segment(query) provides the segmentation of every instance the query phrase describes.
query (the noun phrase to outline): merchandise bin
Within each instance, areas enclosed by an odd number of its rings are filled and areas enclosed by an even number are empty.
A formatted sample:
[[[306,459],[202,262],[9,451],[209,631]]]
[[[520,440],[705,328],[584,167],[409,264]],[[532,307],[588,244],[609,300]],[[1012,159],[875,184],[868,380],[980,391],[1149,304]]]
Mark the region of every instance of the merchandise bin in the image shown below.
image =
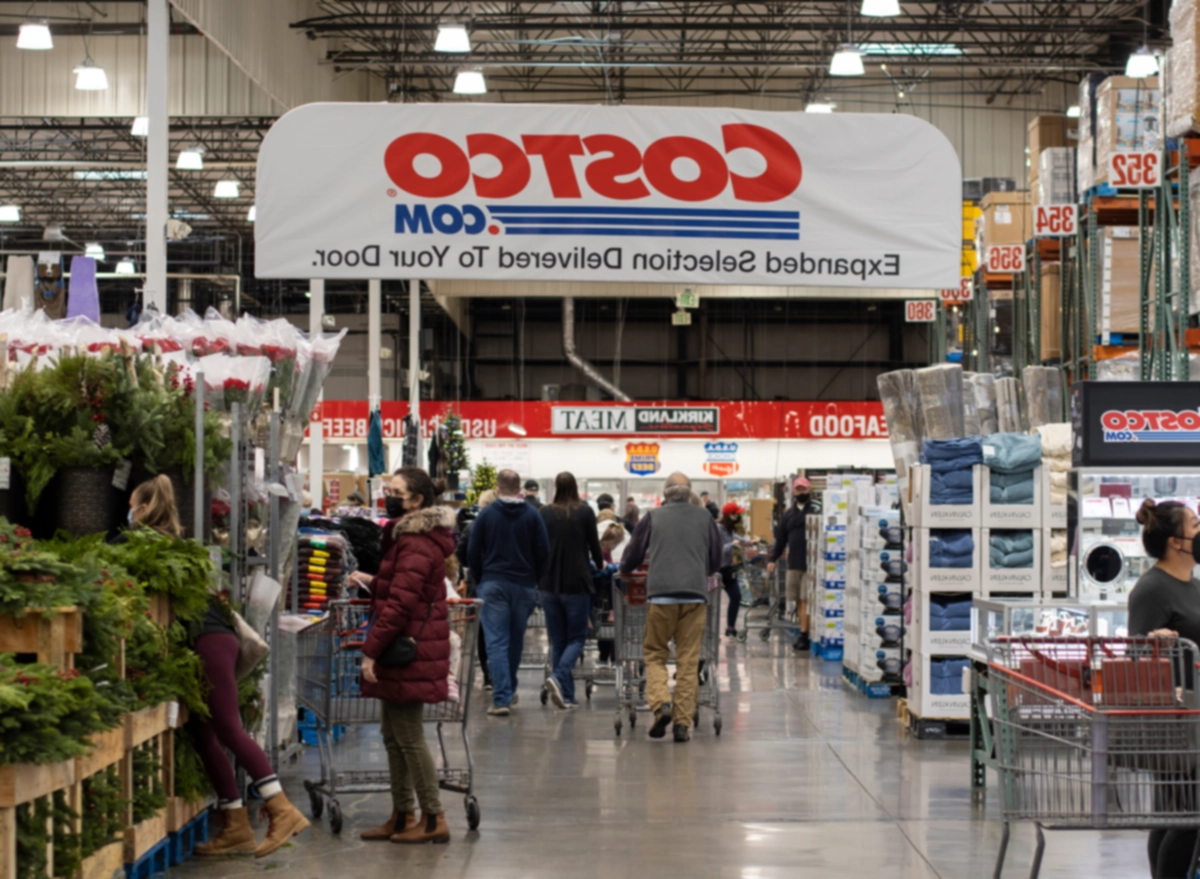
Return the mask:
[[[954,593],[937,593],[933,594],[921,592],[914,595],[913,624],[909,629],[907,643],[924,655],[933,655],[945,654],[961,655],[970,649],[972,642],[972,626],[973,612],[967,615],[964,629],[953,631],[934,630],[930,628],[931,612],[931,605],[934,595],[940,597]],[[960,593],[972,598],[976,597],[971,593]]]
[[[914,554],[914,574],[917,592],[969,592],[978,594],[983,590],[981,567],[984,559],[982,529],[971,529],[975,548],[972,568],[941,568],[931,567],[928,563],[929,559],[931,528],[913,528],[912,535]]]
[[[1039,466],[1033,472],[1033,497],[1030,504],[992,504],[990,497],[990,471],[986,469],[983,474],[982,492],[983,498],[982,526],[988,528],[1038,528],[1042,526],[1044,502],[1043,498],[1047,484],[1043,472],[1044,468]]]
[[[1090,603],[1073,599],[1042,599],[976,599],[973,605],[971,639],[977,653],[985,656],[990,639],[1008,636],[1122,637],[1127,635],[1128,617],[1127,605],[1120,602],[1104,602]]]
[[[940,505],[931,503],[929,495],[930,481],[930,466],[922,464],[913,468],[913,486],[912,523],[915,527],[928,528],[975,528],[982,527],[982,489],[985,468],[981,465],[974,465],[972,474],[973,492],[974,503],[967,505]]]
[[[1033,549],[1033,564],[1027,568],[993,568],[990,563],[990,539],[992,531],[1023,530],[1029,529],[986,529],[981,529],[982,539],[981,567],[982,585],[982,592],[985,596],[995,592],[1008,592],[1042,594],[1042,581],[1041,572],[1043,533],[1040,529],[1032,529]]]
[[[932,656],[916,651],[912,657],[913,683],[908,689],[907,705],[911,712],[922,718],[966,720],[970,718],[970,698],[968,690],[964,687],[962,694],[940,694],[931,692],[929,684],[930,680],[930,661],[936,659],[946,659],[946,656]],[[964,653],[961,658],[967,658]]]

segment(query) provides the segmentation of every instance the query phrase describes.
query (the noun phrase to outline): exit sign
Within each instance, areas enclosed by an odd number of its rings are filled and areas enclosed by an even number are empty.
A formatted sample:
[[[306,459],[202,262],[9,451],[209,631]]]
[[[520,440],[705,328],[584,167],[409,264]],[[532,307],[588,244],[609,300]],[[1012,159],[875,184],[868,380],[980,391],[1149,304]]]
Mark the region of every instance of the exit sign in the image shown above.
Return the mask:
[[[672,313],[672,324],[676,326],[689,326],[692,322],[692,316],[690,312],[682,310]]]
[[[697,293],[691,292],[685,292],[677,295],[676,302],[678,309],[693,309],[698,308],[698,303],[699,297]]]

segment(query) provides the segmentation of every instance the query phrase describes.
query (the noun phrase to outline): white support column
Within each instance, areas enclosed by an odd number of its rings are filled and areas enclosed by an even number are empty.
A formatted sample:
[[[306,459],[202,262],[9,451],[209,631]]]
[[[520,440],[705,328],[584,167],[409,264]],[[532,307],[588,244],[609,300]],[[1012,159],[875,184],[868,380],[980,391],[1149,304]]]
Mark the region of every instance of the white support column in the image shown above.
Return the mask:
[[[166,229],[168,214],[169,119],[168,114],[169,32],[169,0],[148,0],[146,73],[147,107],[149,126],[147,141],[146,272],[143,307],[154,305],[162,313],[166,314],[167,284]]]
[[[323,474],[324,470],[323,455],[323,427],[320,419],[310,423],[309,434],[309,475],[310,493],[314,503],[319,509],[323,509]],[[325,284],[323,279],[312,279],[310,283],[310,333],[313,337],[323,331],[322,319],[325,311]],[[323,391],[318,398],[318,406],[323,399]]]
[[[381,381],[379,352],[381,345],[381,280],[369,280],[368,285],[368,395],[369,409],[373,409],[381,401]]]
[[[414,421],[418,427],[417,448],[417,456],[418,466],[422,466],[423,458],[423,443],[419,431],[420,423],[420,341],[421,319],[420,279],[410,280],[409,301],[409,392],[410,412]]]

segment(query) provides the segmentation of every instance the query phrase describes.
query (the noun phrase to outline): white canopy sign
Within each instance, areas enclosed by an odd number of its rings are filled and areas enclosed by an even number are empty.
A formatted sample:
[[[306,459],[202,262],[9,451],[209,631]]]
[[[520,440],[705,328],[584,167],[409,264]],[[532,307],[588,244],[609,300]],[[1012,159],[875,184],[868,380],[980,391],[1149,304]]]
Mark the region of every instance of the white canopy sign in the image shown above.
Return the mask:
[[[959,285],[961,172],[955,152],[941,133],[921,119],[900,115],[807,114],[657,107],[353,104],[304,105],[280,118],[263,141],[257,171],[256,274],[262,278],[390,278],[607,281],[869,287],[946,288]]]

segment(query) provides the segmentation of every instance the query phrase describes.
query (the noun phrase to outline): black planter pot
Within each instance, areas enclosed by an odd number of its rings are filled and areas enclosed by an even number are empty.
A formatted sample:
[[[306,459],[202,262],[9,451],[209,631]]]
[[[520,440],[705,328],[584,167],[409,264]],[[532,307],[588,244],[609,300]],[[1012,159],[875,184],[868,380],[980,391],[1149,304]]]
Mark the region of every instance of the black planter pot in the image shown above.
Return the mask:
[[[112,486],[113,468],[98,469],[73,467],[60,469],[39,502],[39,510],[48,507],[54,530],[64,530],[76,537],[99,533],[112,534],[119,524],[120,494]]]
[[[15,467],[10,467],[10,474],[9,489],[0,490],[0,516],[13,524],[28,526],[30,518],[26,508],[26,482]]]

